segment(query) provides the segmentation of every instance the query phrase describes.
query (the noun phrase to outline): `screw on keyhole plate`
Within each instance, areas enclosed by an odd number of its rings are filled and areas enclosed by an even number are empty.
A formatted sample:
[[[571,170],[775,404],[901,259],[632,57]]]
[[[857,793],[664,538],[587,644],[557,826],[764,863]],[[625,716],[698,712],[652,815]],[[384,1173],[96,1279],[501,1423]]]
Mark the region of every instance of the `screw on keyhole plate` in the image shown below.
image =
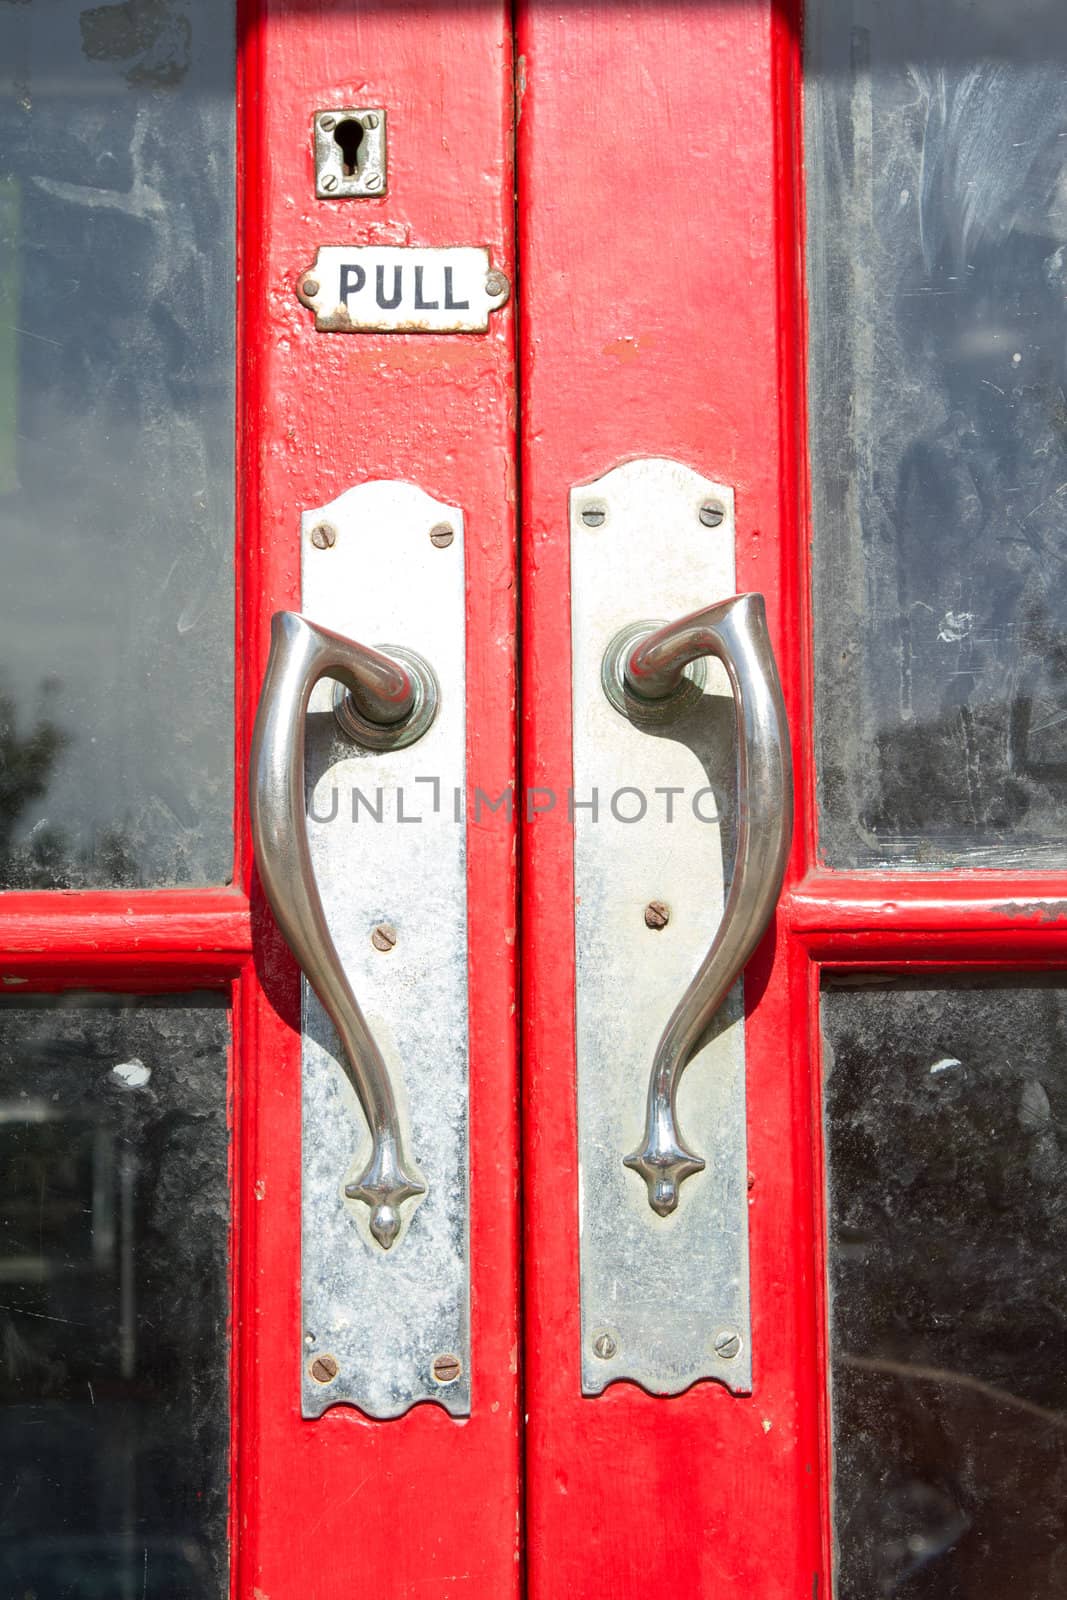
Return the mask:
[[[699,520],[705,527],[714,528],[721,525],[725,516],[725,509],[719,501],[707,500],[699,507]]]
[[[339,1370],[339,1364],[334,1356],[327,1354],[323,1354],[314,1358],[310,1364],[310,1372],[313,1379],[320,1384],[327,1384],[331,1382],[337,1377]]]
[[[439,523],[430,530],[430,542],[437,548],[448,548],[454,541],[454,528],[448,523]]]
[[[383,922],[375,927],[371,935],[371,941],[375,949],[382,952],[388,952],[395,947],[397,936],[395,926]]]
[[[583,524],[588,527],[594,528],[602,526],[606,520],[607,512],[604,502],[594,501],[585,504],[581,509],[580,514]]]
[[[618,1353],[618,1342],[612,1334],[606,1331],[602,1331],[594,1337],[592,1346],[595,1355],[602,1360],[610,1360]]]
[[[319,523],[313,529],[310,536],[311,543],[316,549],[323,550],[332,548],[336,541],[337,535],[336,529],[329,523]]]
[[[646,906],[644,913],[645,926],[652,930],[660,930],[667,926],[670,920],[670,908],[665,902],[653,901]]]

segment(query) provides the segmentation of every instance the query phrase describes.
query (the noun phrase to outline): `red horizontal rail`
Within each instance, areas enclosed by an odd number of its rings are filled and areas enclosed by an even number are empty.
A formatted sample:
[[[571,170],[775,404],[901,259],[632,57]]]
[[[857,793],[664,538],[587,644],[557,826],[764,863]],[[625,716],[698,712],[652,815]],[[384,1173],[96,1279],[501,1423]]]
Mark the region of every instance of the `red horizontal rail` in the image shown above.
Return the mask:
[[[867,963],[881,959],[903,962],[979,963],[1006,967],[1035,962],[1041,965],[1067,964],[1067,874],[1027,874],[881,875],[813,873],[783,900],[781,911],[786,923],[815,960]]]
[[[916,932],[964,925],[1013,933],[1035,925],[1058,925],[1067,932],[1067,873],[996,874],[984,872],[933,875],[886,873],[875,875],[818,872],[801,881],[788,897],[789,922],[798,933],[832,928],[861,930],[891,927]]]
[[[200,957],[207,966],[238,968],[252,952],[252,923],[248,898],[237,890],[140,891],[11,893],[0,895],[0,962],[4,968],[64,964],[75,958],[112,963],[137,958],[194,967]]]

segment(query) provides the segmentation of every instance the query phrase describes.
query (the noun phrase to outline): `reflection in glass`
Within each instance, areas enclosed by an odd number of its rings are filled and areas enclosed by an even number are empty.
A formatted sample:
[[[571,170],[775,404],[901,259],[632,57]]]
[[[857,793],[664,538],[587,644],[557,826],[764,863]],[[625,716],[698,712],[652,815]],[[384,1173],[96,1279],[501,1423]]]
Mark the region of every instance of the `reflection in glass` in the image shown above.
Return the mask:
[[[1028,976],[1018,981],[830,989],[822,999],[828,1182],[831,1364],[837,1600],[1047,1600],[1067,1593],[1067,1360],[1067,988]]]
[[[835,865],[1062,862],[1067,757],[1067,9],[1060,0],[941,0],[820,0],[806,8],[808,244],[818,769],[823,853]]]
[[[0,888],[218,883],[227,880],[231,861],[232,743],[234,324],[234,0],[160,0],[87,6],[68,0],[0,4],[0,785]]]
[[[226,1544],[229,1388],[227,1264],[228,1200],[226,1103],[228,1019],[220,996],[146,998],[86,997],[0,1003],[0,1594],[24,1600],[221,1600],[228,1592]]]

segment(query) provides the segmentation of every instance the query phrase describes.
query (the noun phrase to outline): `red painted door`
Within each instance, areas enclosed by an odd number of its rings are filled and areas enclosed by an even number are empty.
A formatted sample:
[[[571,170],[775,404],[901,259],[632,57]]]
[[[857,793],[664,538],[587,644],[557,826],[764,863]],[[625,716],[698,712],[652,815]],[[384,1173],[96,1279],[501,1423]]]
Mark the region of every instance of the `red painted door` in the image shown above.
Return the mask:
[[[391,1595],[516,1594],[521,1581],[517,1148],[515,821],[507,808],[453,820],[451,787],[433,800],[434,755],[411,754],[404,800],[390,790],[378,838],[426,835],[438,809],[472,933],[459,970],[469,1102],[465,1229],[444,1241],[467,1273],[456,1316],[466,1345],[457,1375],[451,1345],[425,1352],[422,1386],[474,1383],[469,1415],[425,1404],[380,1421],[347,1404],[305,1419],[301,1393],[347,1382],[328,1328],[307,1326],[301,1290],[301,998],[299,973],[269,914],[249,843],[249,748],[275,613],[301,610],[301,548],[317,560],[327,623],[331,595],[366,592],[365,561],[300,519],[368,483],[395,487],[351,524],[380,564],[410,535],[393,591],[409,593],[427,561],[460,608],[440,649],[404,635],[439,673],[440,711],[469,789],[495,799],[514,779],[516,387],[509,283],[514,273],[512,34],[509,7],[179,3],[91,8],[45,0],[4,11],[3,342],[3,528],[12,553],[4,602],[3,1009],[5,1472],[0,1591],[14,1595],[333,1597],[354,1587]],[[446,334],[327,333],[298,296],[321,247],[477,249],[504,275],[487,332]],[[412,987],[405,1016],[433,1018],[458,957],[452,908],[399,912],[393,870],[374,862],[359,950]],[[343,1166],[331,1170],[332,1214],[354,1218],[345,1250],[403,1257],[358,1236]],[[432,1104],[413,1156],[441,1213]],[[454,278],[419,279],[418,299],[471,300],[453,257]],[[357,1140],[353,1091],[340,1079],[336,1121]],[[371,1326],[385,1366],[396,1356],[391,1328]],[[337,831],[354,827],[348,790]]]
[[[960,0],[935,24],[919,0],[644,4],[355,0],[91,7],[35,0],[2,18],[6,171],[0,177],[0,503],[12,578],[3,597],[0,1088],[5,1460],[0,1568],[11,1594],[329,1600],[354,1586],[392,1597],[638,1595],[663,1584],[700,1596],[1046,1596],[1062,1589],[1063,943],[1062,459],[1064,22],[1037,2],[1023,32]],[[788,795],[796,818],[782,887],[752,920],[743,983],[691,1040],[672,1112],[684,1170],[632,1165],[656,1041],[771,839],[788,835]],[[648,629],[746,594],[750,632],[705,617],[673,724],[634,701],[624,670]],[[411,1189],[353,1163],[362,1108]],[[424,659],[421,741],[380,735],[410,719],[411,653]],[[335,716],[310,676],[325,661],[356,696]],[[352,994],[330,989],[340,1045],[315,1006],[334,958]]]
[[[518,7],[524,781],[538,792],[524,836],[524,1144],[528,1586],[532,1596],[638,1594],[658,1585],[710,1596],[1042,1595],[1062,1584],[1062,1382],[1063,1222],[1050,1131],[1064,1104],[1062,647],[1063,443],[1054,420],[1063,378],[1063,217],[1050,197],[1063,175],[1065,30],[1061,8],[1036,6],[1016,33],[996,8],[841,3],[550,7],[530,0]],[[679,611],[724,598],[713,542],[733,516],[736,590],[764,595],[791,733],[796,827],[781,899],[744,977],[749,1326],[697,1327],[716,1377],[667,1396],[671,1326],[691,1308],[660,1266],[737,1144],[724,1118],[695,1112],[698,1084],[728,1070],[716,1038],[677,1091],[683,1139],[707,1164],[684,1179],[675,1213],[649,1218],[638,1179],[607,1192],[596,1134],[610,1131],[612,1172],[640,1137],[641,1106],[598,1119],[582,1081],[591,1072],[602,1100],[633,1098],[632,1048],[650,1053],[681,987],[651,993],[704,898],[713,923],[723,902],[688,813],[694,785],[709,783],[727,821],[733,785],[754,829],[770,819],[729,749],[702,770],[697,737],[659,724],[626,745],[595,681],[612,603],[619,622],[663,623],[679,548],[708,579]],[[695,1279],[724,1294],[715,1247],[740,1209],[732,1195],[692,1246]],[[586,869],[611,826],[626,835],[609,882]],[[653,1369],[650,1383],[624,1382],[628,1331]],[[749,1381],[729,1380],[748,1340]]]
[[[566,494],[637,458],[667,458],[734,491],[737,590],[764,594],[793,734],[798,820],[785,895],[804,877],[809,836],[798,514],[799,330],[794,195],[796,44],[789,15],[768,5],[552,8],[531,3],[519,7],[519,168],[523,378],[523,731],[527,783],[568,793],[581,735],[572,726],[572,621],[567,600],[572,549]],[[525,1234],[528,1560],[531,1595],[637,1594],[655,1580],[696,1595],[808,1596],[824,1592],[814,1209],[816,1170],[805,959],[781,911],[745,975],[752,1388],[742,1395],[713,1380],[658,1397],[629,1381],[583,1395],[582,1244],[574,1220],[578,1180],[574,948],[559,936],[559,917],[576,899],[572,821],[564,803],[532,822],[524,839]],[[635,852],[647,830],[653,860],[611,929],[622,940],[643,935],[633,960],[655,966],[683,913],[669,884],[694,790],[708,782],[728,801],[737,779],[728,763],[706,776],[694,755],[648,779],[619,768],[614,783],[647,788],[648,814],[629,828]],[[697,523],[699,495],[671,527],[649,521],[644,573],[635,566],[628,603],[632,619],[670,620],[650,599],[672,542],[719,535]],[[653,784],[687,785],[671,827]],[[625,1011],[637,972],[622,951],[615,1007]],[[668,902],[670,926],[645,930],[645,903]],[[655,996],[661,1027],[681,993],[668,982]],[[683,1185],[677,1217],[651,1223],[672,1228],[708,1173]],[[643,1220],[620,1213],[619,1224],[655,1248]],[[601,529],[606,582],[611,561],[610,508]],[[727,597],[710,589],[682,610]],[[710,873],[701,893],[711,905],[717,888]],[[693,1272],[710,1271],[706,1253],[695,1254]],[[633,1206],[647,1209],[635,1174]]]

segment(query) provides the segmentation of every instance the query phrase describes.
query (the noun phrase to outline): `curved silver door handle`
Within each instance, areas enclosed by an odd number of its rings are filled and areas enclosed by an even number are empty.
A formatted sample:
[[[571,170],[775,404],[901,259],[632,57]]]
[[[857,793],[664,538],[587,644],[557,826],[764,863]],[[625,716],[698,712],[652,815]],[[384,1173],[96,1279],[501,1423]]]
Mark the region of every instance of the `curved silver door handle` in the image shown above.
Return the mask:
[[[407,743],[432,721],[436,700],[433,675],[413,653],[404,651],[405,665],[375,650],[332,633],[289,611],[273,617],[271,649],[257,713],[251,751],[250,802],[254,855],[266,896],[285,940],[337,1030],[343,1049],[342,1063],[363,1109],[373,1139],[369,1162],[357,1180],[345,1187],[345,1195],[368,1204],[372,1236],[388,1250],[399,1232],[401,1203],[426,1191],[405,1150],[389,1071],[351,988],[328,929],[315,880],[308,841],[304,794],[305,724],[312,689],[325,675],[345,686],[349,698],[336,709],[341,726],[367,727],[395,744]]]
[[[645,1178],[651,1207],[663,1217],[676,1209],[680,1183],[705,1167],[705,1161],[686,1146],[677,1127],[676,1100],[679,1082],[705,1031],[760,941],[779,897],[792,831],[792,771],[789,732],[761,594],[743,594],[701,610],[652,631],[631,644],[621,664],[626,690],[640,701],[660,701],[682,690],[686,666],[707,655],[719,658],[727,670],[735,700],[738,731],[738,820],[734,869],[722,919],[707,954],[665,1027],[656,1051],[649,1084],[645,1139],[624,1163]]]

